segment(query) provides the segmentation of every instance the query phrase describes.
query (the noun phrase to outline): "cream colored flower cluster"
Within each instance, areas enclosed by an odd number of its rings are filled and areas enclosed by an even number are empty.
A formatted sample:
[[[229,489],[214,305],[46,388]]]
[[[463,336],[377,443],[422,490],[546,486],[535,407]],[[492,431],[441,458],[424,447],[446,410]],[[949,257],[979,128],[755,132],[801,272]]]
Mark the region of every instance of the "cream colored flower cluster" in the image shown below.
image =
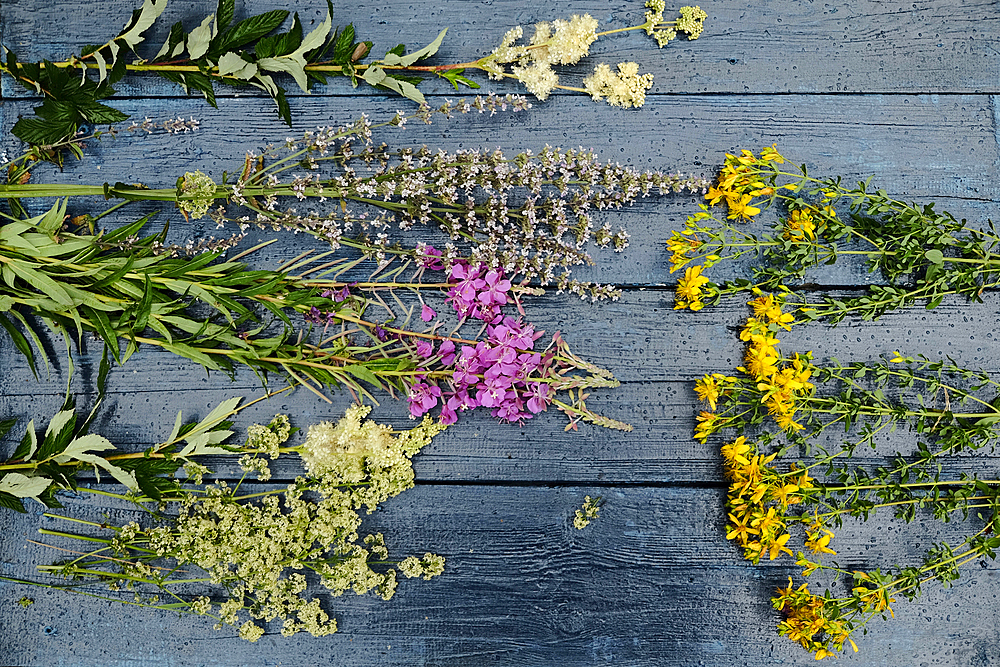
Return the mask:
[[[510,63],[512,75],[520,81],[540,100],[545,100],[558,83],[558,76],[551,66],[574,64],[588,54],[590,45],[597,39],[596,30],[599,23],[589,15],[579,16],[574,14],[569,21],[561,20],[540,23],[535,26],[535,32],[528,45],[515,45],[523,35],[523,29],[519,26],[507,32],[500,45],[482,62],[490,78],[498,80],[508,76],[504,66]]]
[[[645,93],[653,84],[653,74],[638,75],[638,64],[633,62],[619,63],[617,72],[612,71],[610,67],[603,63],[597,66],[593,74],[584,79],[584,87],[596,102],[606,98],[609,104],[624,108],[641,107],[645,99]]]

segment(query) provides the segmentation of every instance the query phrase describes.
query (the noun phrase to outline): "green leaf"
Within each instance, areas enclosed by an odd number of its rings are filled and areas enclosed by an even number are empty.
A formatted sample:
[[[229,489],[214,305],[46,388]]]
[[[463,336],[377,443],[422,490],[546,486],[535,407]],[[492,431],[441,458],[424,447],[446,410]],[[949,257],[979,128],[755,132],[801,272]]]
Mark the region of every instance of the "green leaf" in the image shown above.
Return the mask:
[[[228,27],[235,15],[235,0],[219,0],[219,1],[216,13],[218,18],[218,26],[220,31]]]
[[[71,460],[84,460],[79,458],[79,456],[86,453],[111,450],[116,448],[107,438],[97,434],[86,434],[73,439],[60,454],[59,456],[54,459],[56,463],[64,464]]]
[[[153,61],[159,60],[161,57],[172,58],[178,56],[183,51],[185,34],[182,22],[177,22],[172,27],[167,40],[161,48],[159,52],[154,56]]]
[[[187,37],[187,50],[192,60],[197,60],[207,53],[211,42],[216,34],[215,14],[209,14],[202,22],[199,26],[191,31]]]
[[[354,41],[355,37],[355,31],[353,24],[349,24],[335,36],[333,60],[338,63],[342,63],[349,60],[356,46]]]
[[[944,256],[941,250],[935,249],[930,249],[925,252],[924,255],[927,260],[934,264],[943,264],[944,260]]]
[[[477,89],[481,88],[479,84],[461,75],[464,71],[463,67],[458,69],[448,70],[438,75],[449,81],[457,91],[459,88],[460,83],[472,89]]]
[[[425,59],[435,54],[438,50],[448,29],[444,28],[431,44],[417,51],[407,55],[398,54],[394,51],[387,54],[383,61],[384,65],[395,66],[409,66],[420,60]]]
[[[86,104],[82,104],[78,106],[79,113],[90,123],[99,124],[111,124],[121,122],[128,119],[128,115],[118,110],[103,104],[96,102]]]
[[[416,86],[400,78],[395,77],[391,75],[387,75],[380,81],[378,85],[390,89],[408,99],[421,104],[425,103],[425,99],[422,93],[418,90]]]
[[[26,432],[21,442],[13,454],[11,459],[18,460],[30,460],[37,449],[38,445],[37,438],[33,421],[29,421]]]
[[[302,41],[302,30],[297,13],[293,16],[293,24],[289,32],[262,38],[257,44],[255,48],[255,52],[258,58],[266,58],[277,57],[289,54],[293,52],[298,48]]]
[[[83,462],[92,464],[97,468],[102,468],[108,472],[120,483],[131,491],[137,491],[139,488],[135,475],[120,468],[100,456],[82,453],[76,455],[74,458]]]
[[[138,11],[138,15],[133,14],[133,21],[130,22],[114,41],[122,41],[130,48],[134,50],[135,46],[143,41],[142,33],[151,26],[162,13],[166,7],[168,0],[163,0],[157,5],[154,0],[145,0],[142,8]]]
[[[14,510],[20,513],[27,513],[22,501],[18,498],[12,495],[12,494],[0,492],[0,507],[4,507],[8,509]]]
[[[258,65],[245,61],[238,53],[226,53],[219,59],[218,66],[218,74],[221,76],[234,76],[240,79],[248,80],[258,73]]]
[[[50,421],[42,443],[38,451],[37,457],[44,460],[59,454],[66,448],[72,438],[76,420],[75,410],[69,409],[58,412]]]
[[[0,438],[6,435],[13,427],[18,422],[17,418],[7,418],[9,419],[0,420]]]
[[[0,313],[0,326],[6,330],[12,341],[15,347],[26,359],[33,374],[37,377],[37,369],[35,364],[34,353],[32,347],[25,337],[7,317],[6,315]]]
[[[292,126],[291,113],[290,106],[286,97],[284,88],[278,86],[274,98],[278,108],[279,117],[290,127]]]
[[[359,379],[377,387],[383,386],[378,377],[363,365],[348,365],[343,368],[343,371],[348,373]]]
[[[199,73],[189,72],[182,75],[183,84],[187,90],[189,88],[202,92],[207,102],[214,108],[218,108],[216,102],[212,80],[206,75]]]
[[[281,25],[290,13],[286,10],[273,10],[262,14],[245,19],[237,24],[230,30],[223,32],[212,49],[213,53],[220,55],[246,45],[267,35]]]
[[[164,442],[164,444],[172,443],[179,435],[182,424],[182,411],[179,410],[175,422],[174,427],[170,435]]]
[[[4,493],[9,494],[17,498],[35,498],[45,491],[52,484],[52,480],[44,477],[29,477],[16,472],[11,472],[0,479],[0,493]]]
[[[121,366],[122,362],[117,334],[112,327],[107,314],[100,310],[93,309],[89,309],[90,319],[98,334],[104,342],[106,349],[110,349],[117,363]]]

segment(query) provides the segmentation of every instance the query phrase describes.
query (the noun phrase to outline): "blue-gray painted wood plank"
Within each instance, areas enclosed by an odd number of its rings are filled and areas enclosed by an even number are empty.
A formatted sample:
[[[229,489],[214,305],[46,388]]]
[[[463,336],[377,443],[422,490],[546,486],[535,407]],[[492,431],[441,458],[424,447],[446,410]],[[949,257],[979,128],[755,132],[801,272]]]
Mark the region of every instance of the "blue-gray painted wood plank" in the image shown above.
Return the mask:
[[[440,437],[415,460],[418,485],[369,518],[366,527],[385,531],[392,550],[405,554],[434,550],[449,558],[445,575],[429,582],[404,582],[392,602],[349,596],[330,601],[342,631],[326,638],[267,636],[252,646],[199,620],[161,615],[44,591],[27,591],[37,602],[26,610],[15,604],[26,590],[0,583],[0,664],[24,666],[241,665],[722,665],[813,664],[812,658],[776,634],[768,597],[795,570],[780,562],[751,568],[724,538],[721,478],[713,441],[703,446],[690,438],[697,405],[690,389],[694,377],[735,366],[741,351],[732,329],[747,313],[738,302],[696,314],[673,312],[665,239],[695,207],[692,198],[667,195],[604,217],[631,230],[633,243],[623,254],[599,253],[597,267],[578,269],[578,277],[628,285],[620,303],[591,305],[550,292],[525,304],[531,319],[547,331],[561,330],[578,354],[605,364],[624,382],[621,388],[594,393],[593,407],[637,426],[630,435],[587,427],[565,435],[560,414],[544,414],[521,427],[497,427],[488,416],[471,415]],[[448,149],[498,146],[509,152],[551,145],[593,147],[601,158],[646,168],[710,174],[726,152],[777,143],[784,153],[818,173],[873,180],[893,194],[942,206],[975,222],[997,217],[1000,194],[1000,3],[969,0],[712,3],[704,37],[657,50],[640,34],[619,35],[595,45],[593,58],[566,73],[575,85],[594,62],[634,60],[657,77],[645,108],[626,112],[561,93],[526,114],[466,117],[384,133],[386,142]],[[85,161],[35,169],[34,182],[99,183],[120,180],[167,187],[184,171],[231,172],[245,151],[319,125],[347,123],[362,110],[381,120],[407,104],[397,99],[359,94],[340,79],[306,97],[290,89],[295,125],[290,131],[274,117],[269,101],[249,94],[220,96],[218,111],[154,77],[123,81],[113,105],[136,117],[197,117],[202,129],[186,136],[121,137],[89,145]],[[409,2],[352,2],[337,2],[335,22],[351,22],[379,48],[427,43],[445,26],[451,27],[437,62],[467,60],[487,52],[509,27],[588,11],[610,29],[642,21],[637,0],[572,0],[552,7],[516,0]],[[873,623],[849,665],[991,665],[1000,651],[997,566],[969,569],[953,590],[930,588],[919,602],[897,604],[895,621]],[[843,359],[868,359],[894,351],[952,356],[961,363],[1000,373],[996,326],[1000,295],[993,293],[978,305],[951,298],[934,311],[895,312],[874,323],[847,321],[836,328],[804,327],[785,336],[785,345]],[[113,375],[97,427],[122,446],[137,450],[165,434],[179,408],[196,418],[226,396],[260,396],[259,383],[247,372],[230,381],[153,350],[143,350]],[[5,0],[0,8],[0,41],[24,59],[55,58],[106,40],[138,2]],[[960,527],[876,520],[838,533],[842,553],[855,555],[850,567],[914,563],[930,539],[953,539]],[[64,364],[37,382],[6,339],[0,339],[0,414],[42,421],[59,407],[67,378]],[[44,522],[37,514],[0,518],[0,575],[27,576],[51,555],[26,542]],[[287,411],[298,426],[338,416],[350,397],[336,394],[330,406],[301,390],[256,407],[237,426]],[[17,154],[9,128],[38,101],[4,79],[0,88],[0,151]],[[879,281],[858,263],[815,271],[813,282],[843,289]],[[92,343],[76,355],[72,390],[85,402],[92,399],[99,352]],[[181,19],[190,29],[216,6],[204,0],[171,0],[162,25]],[[308,239],[283,237],[253,262],[269,267],[316,245]],[[570,522],[585,493],[608,498],[600,520],[578,533]],[[163,209],[177,240],[218,233]],[[914,449],[913,435],[901,431],[881,441],[873,457]],[[948,462],[948,470],[996,471],[1000,460],[987,456]],[[114,504],[70,499],[72,512],[127,516]],[[399,426],[408,424],[404,407],[386,398],[374,416]],[[270,0],[240,2],[238,18],[279,6]],[[307,24],[322,19],[319,3],[294,5]],[[432,103],[456,95],[442,82],[428,82]],[[276,469],[278,478],[291,479],[300,469],[291,463]],[[487,91],[519,92],[515,85],[484,82]],[[144,46],[155,51],[166,33],[160,29]],[[219,460],[220,475],[233,474],[232,465]],[[82,213],[100,203],[73,203]]]

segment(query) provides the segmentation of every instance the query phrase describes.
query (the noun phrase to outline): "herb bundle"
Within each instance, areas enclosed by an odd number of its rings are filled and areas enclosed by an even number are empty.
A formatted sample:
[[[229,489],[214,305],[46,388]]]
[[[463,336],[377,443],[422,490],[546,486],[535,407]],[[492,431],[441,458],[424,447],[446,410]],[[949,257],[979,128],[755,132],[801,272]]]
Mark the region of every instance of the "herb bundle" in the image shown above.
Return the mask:
[[[5,580],[215,619],[215,627],[238,626],[240,637],[253,643],[265,634],[267,623],[281,621],[280,633],[287,637],[304,631],[318,637],[337,631],[336,623],[323,608],[321,599],[310,595],[308,574],[317,576],[321,585],[335,597],[351,589],[359,595],[373,590],[387,601],[395,593],[397,571],[407,577],[428,579],[443,572],[445,558],[431,553],[391,561],[382,533],[359,536],[361,508],[373,513],[378,505],[413,486],[412,457],[445,427],[426,419],[416,428],[398,433],[364,419],[370,408],[352,407],[338,423],[313,424],[301,446],[285,446],[291,431],[288,419],[280,414],[266,426],[251,426],[245,447],[234,447],[221,444],[232,432],[205,425],[212,417],[231,414],[237,401],[228,401],[193,428],[177,429],[166,442],[134,457],[120,454],[101,459],[113,467],[131,460],[133,469],[161,480],[148,496],[145,487],[127,496],[81,487],[77,491],[135,502],[147,512],[143,518],[116,525],[47,512],[46,517],[71,523],[76,531],[41,529],[40,533],[75,548],[47,545],[76,555],[53,565],[39,567],[40,572],[71,580],[65,584],[4,578]],[[208,469],[189,458],[221,449],[240,454],[245,476],[234,484],[201,482]],[[268,461],[290,455],[300,456],[308,472],[283,488],[249,490],[247,476],[253,472],[261,481],[269,478]],[[100,436],[80,436],[67,443],[60,456],[94,464],[98,458],[80,459],[84,438],[92,446]],[[188,483],[181,485],[165,474],[176,471],[187,460]],[[59,414],[48,430],[62,439],[68,421]],[[192,443],[203,434],[209,438],[192,450]],[[179,438],[186,438],[189,445],[177,452]],[[53,499],[43,496],[37,498],[51,505]],[[14,473],[8,473],[0,482],[5,483]]]
[[[34,117],[19,120],[11,131],[23,141],[39,148],[39,156],[61,160],[54,146],[73,138],[82,124],[102,125],[127,120],[127,115],[101,102],[115,93],[113,87],[129,72],[152,73],[201,94],[215,107],[215,86],[255,87],[274,99],[280,117],[291,126],[291,110],[284,87],[273,78],[287,73],[306,94],[314,84],[327,84],[327,77],[348,77],[355,88],[362,83],[381,91],[390,91],[421,104],[426,100],[418,88],[423,76],[431,75],[446,79],[454,86],[480,87],[463,74],[472,69],[484,72],[492,79],[514,78],[543,101],[554,88],[577,91],[622,107],[641,106],[653,75],[639,75],[637,63],[620,63],[616,72],[602,62],[585,81],[583,88],[560,85],[553,65],[572,65],[588,54],[590,45],[601,36],[642,29],[663,47],[680,32],[695,40],[702,32],[706,13],[698,7],[681,7],[679,19],[664,20],[664,0],[649,0],[643,24],[598,33],[598,22],[588,15],[538,24],[528,45],[515,44],[524,31],[519,27],[508,32],[494,52],[475,61],[441,65],[419,64],[436,54],[448,29],[444,28],[429,45],[409,53],[403,43],[388,50],[384,57],[364,62],[374,46],[372,41],[358,41],[353,23],[339,29],[333,26],[334,8],[328,0],[328,16],[306,35],[296,13],[288,31],[280,32],[290,13],[286,10],[274,10],[236,22],[234,0],[220,0],[216,12],[205,17],[196,28],[186,31],[181,21],[173,25],[166,41],[152,58],[140,58],[135,50],[166,9],[167,0],[144,0],[120,33],[103,45],[87,45],[80,53],[60,62],[21,63],[12,50],[3,47],[0,69],[30,91],[45,96]],[[128,63],[130,51],[137,59]],[[96,82],[89,74],[96,70]]]
[[[772,291],[802,281],[809,269],[855,258],[864,259],[870,272],[878,274],[887,284],[868,286],[866,294],[851,299],[825,295],[811,301],[803,297],[785,297],[802,318],[838,323],[849,316],[871,321],[885,313],[919,303],[932,310],[948,295],[960,295],[979,302],[984,291],[1000,286],[1000,233],[989,219],[980,227],[936,209],[934,203],[921,205],[896,199],[866,181],[849,188],[839,177],[818,178],[809,174],[805,165],[791,169],[783,167],[787,160],[774,148],[764,148],[758,156],[745,150],[738,156],[728,154],[717,182],[706,194],[707,205],[686,221],[684,231],[674,232],[667,244],[672,253],[672,272],[686,267],[677,299],[677,308],[689,308],[691,304],[714,303],[724,296],[760,290]],[[704,269],[741,259],[754,261],[751,277],[715,285],[704,275]],[[778,210],[774,229],[759,235],[741,225],[769,207]],[[692,301],[687,286],[693,281],[705,297]],[[725,219],[717,211],[718,206],[727,210]]]
[[[946,585],[958,578],[961,566],[983,558],[995,558],[1000,539],[995,536],[1000,506],[1000,479],[982,479],[958,466],[955,473],[944,472],[941,465],[956,455],[994,448],[1000,436],[999,384],[985,373],[963,368],[948,360],[907,357],[897,352],[876,363],[815,362],[812,353],[782,354],[777,336],[795,325],[782,296],[762,293],[750,302],[753,311],[739,335],[748,346],[737,376],[711,374],[696,382],[695,392],[709,407],[699,414],[695,437],[703,442],[717,433],[735,432],[739,436],[720,447],[729,489],[727,538],[734,540],[751,563],[791,556],[806,578],[819,576],[827,586],[841,579],[847,594],[812,593],[808,583],[779,590],[772,603],[784,615],[777,630],[821,658],[835,654],[849,643],[857,650],[851,635],[864,630],[871,617],[893,615],[891,604],[898,598],[916,599],[924,585],[935,580]],[[863,569],[839,564],[857,556],[836,551],[833,537],[846,519],[864,520],[885,512],[906,523],[927,515],[943,522],[970,523],[969,534],[957,545],[942,541],[927,545],[924,560],[917,564]],[[855,460],[860,447],[875,449],[878,437],[903,427],[917,434],[915,451],[895,454],[880,466]],[[816,441],[833,427],[844,429],[850,436],[835,450],[824,449]],[[809,459],[785,463],[791,451],[803,451]],[[793,534],[801,534],[802,550],[794,550]]]

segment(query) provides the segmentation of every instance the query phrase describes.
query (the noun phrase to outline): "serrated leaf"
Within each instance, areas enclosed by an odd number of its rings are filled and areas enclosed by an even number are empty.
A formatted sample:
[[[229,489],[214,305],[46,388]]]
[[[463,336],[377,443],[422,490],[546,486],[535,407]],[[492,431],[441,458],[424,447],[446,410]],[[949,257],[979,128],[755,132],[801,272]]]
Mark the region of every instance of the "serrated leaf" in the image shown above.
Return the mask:
[[[77,110],[88,122],[96,124],[111,124],[121,122],[128,119],[128,115],[118,110],[95,101],[91,103],[83,104],[78,105]]]
[[[224,401],[217,406],[204,418],[195,426],[192,432],[196,433],[207,430],[227,419],[243,399],[243,397],[235,397]]]
[[[379,85],[394,91],[406,98],[421,104],[425,103],[425,98],[416,86],[404,80],[387,75],[384,79],[380,81]]]
[[[183,49],[184,35],[183,23],[177,21],[171,28],[170,32],[166,41],[154,57],[154,61],[164,56],[171,57],[178,55],[177,50]]]
[[[163,0],[157,5],[154,0],[144,0],[144,4],[140,10],[137,18],[132,22],[125,29],[114,41],[122,41],[134,50],[135,46],[143,41],[142,33],[151,26],[162,13],[166,7],[168,0]],[[117,53],[117,48],[113,50]]]
[[[204,19],[200,25],[189,33],[187,39],[187,50],[192,60],[196,60],[202,57],[208,51],[210,44],[216,33],[215,26],[215,14],[210,14]]]
[[[273,58],[260,58],[257,63],[262,70],[286,72],[294,78],[296,82],[304,91],[308,92],[307,79],[305,72],[306,61],[299,53],[294,53],[289,55]]]
[[[64,464],[72,460],[88,461],[88,459],[81,458],[81,456],[92,452],[106,451],[115,449],[115,446],[105,437],[95,434],[88,434],[73,439],[60,454],[59,456],[54,459],[57,464]]]
[[[29,477],[16,472],[10,472],[0,480],[0,492],[9,494],[17,498],[36,498],[42,493],[52,484],[52,480],[44,477]]]
[[[201,73],[189,72],[182,75],[185,88],[192,88],[203,93],[207,102],[216,109],[218,107],[215,99],[214,90],[211,79],[207,76]]]
[[[50,421],[38,452],[40,458],[47,459],[61,453],[69,443],[75,425],[76,415],[73,409],[59,411]]]
[[[233,20],[235,13],[235,0],[219,0],[216,15],[217,13],[219,30],[224,30]]]
[[[137,491],[139,488],[135,475],[122,469],[110,462],[100,456],[88,454],[79,454],[73,458],[82,462],[89,463],[108,472],[120,483],[125,486],[131,491]]]
[[[179,435],[182,424],[182,411],[179,410],[177,415],[173,429],[170,435],[163,443],[166,444],[174,442]]]
[[[106,79],[107,75],[107,65],[105,60],[103,56],[98,52],[94,52],[93,56],[98,66],[99,78],[98,80],[102,82]]]
[[[38,443],[33,420],[28,423],[25,434],[12,457],[15,460],[30,460],[37,449]]]
[[[220,54],[242,47],[254,41],[262,38],[279,27],[285,20],[290,12],[286,10],[274,10],[245,19],[237,24],[230,30],[223,33],[217,43],[213,48],[213,52]]]
[[[427,58],[435,54],[438,50],[448,29],[444,28],[431,44],[413,53],[402,56],[392,52],[388,53],[383,61],[385,65],[396,66],[409,66],[420,60]]]
[[[9,419],[0,420],[0,438],[6,435],[13,427],[18,422],[17,418],[7,418]]]
[[[373,65],[367,69],[361,77],[366,82],[373,86],[379,85],[386,77],[385,71],[380,67]]]
[[[336,36],[334,48],[333,59],[336,62],[340,62],[347,61],[353,53],[356,46],[354,42],[356,33],[353,24],[348,24]]]
[[[0,507],[5,507],[16,511],[20,513],[26,513],[27,511],[24,506],[22,501],[10,494],[0,492]]]
[[[243,80],[248,80],[257,74],[258,70],[258,66],[254,63],[249,63],[236,53],[226,53],[219,59],[218,68],[218,72],[220,76],[224,76],[231,75]]]
[[[297,50],[297,52],[304,54],[322,46],[326,41],[332,27],[332,17],[328,10],[326,18],[312,31],[306,36]]]

